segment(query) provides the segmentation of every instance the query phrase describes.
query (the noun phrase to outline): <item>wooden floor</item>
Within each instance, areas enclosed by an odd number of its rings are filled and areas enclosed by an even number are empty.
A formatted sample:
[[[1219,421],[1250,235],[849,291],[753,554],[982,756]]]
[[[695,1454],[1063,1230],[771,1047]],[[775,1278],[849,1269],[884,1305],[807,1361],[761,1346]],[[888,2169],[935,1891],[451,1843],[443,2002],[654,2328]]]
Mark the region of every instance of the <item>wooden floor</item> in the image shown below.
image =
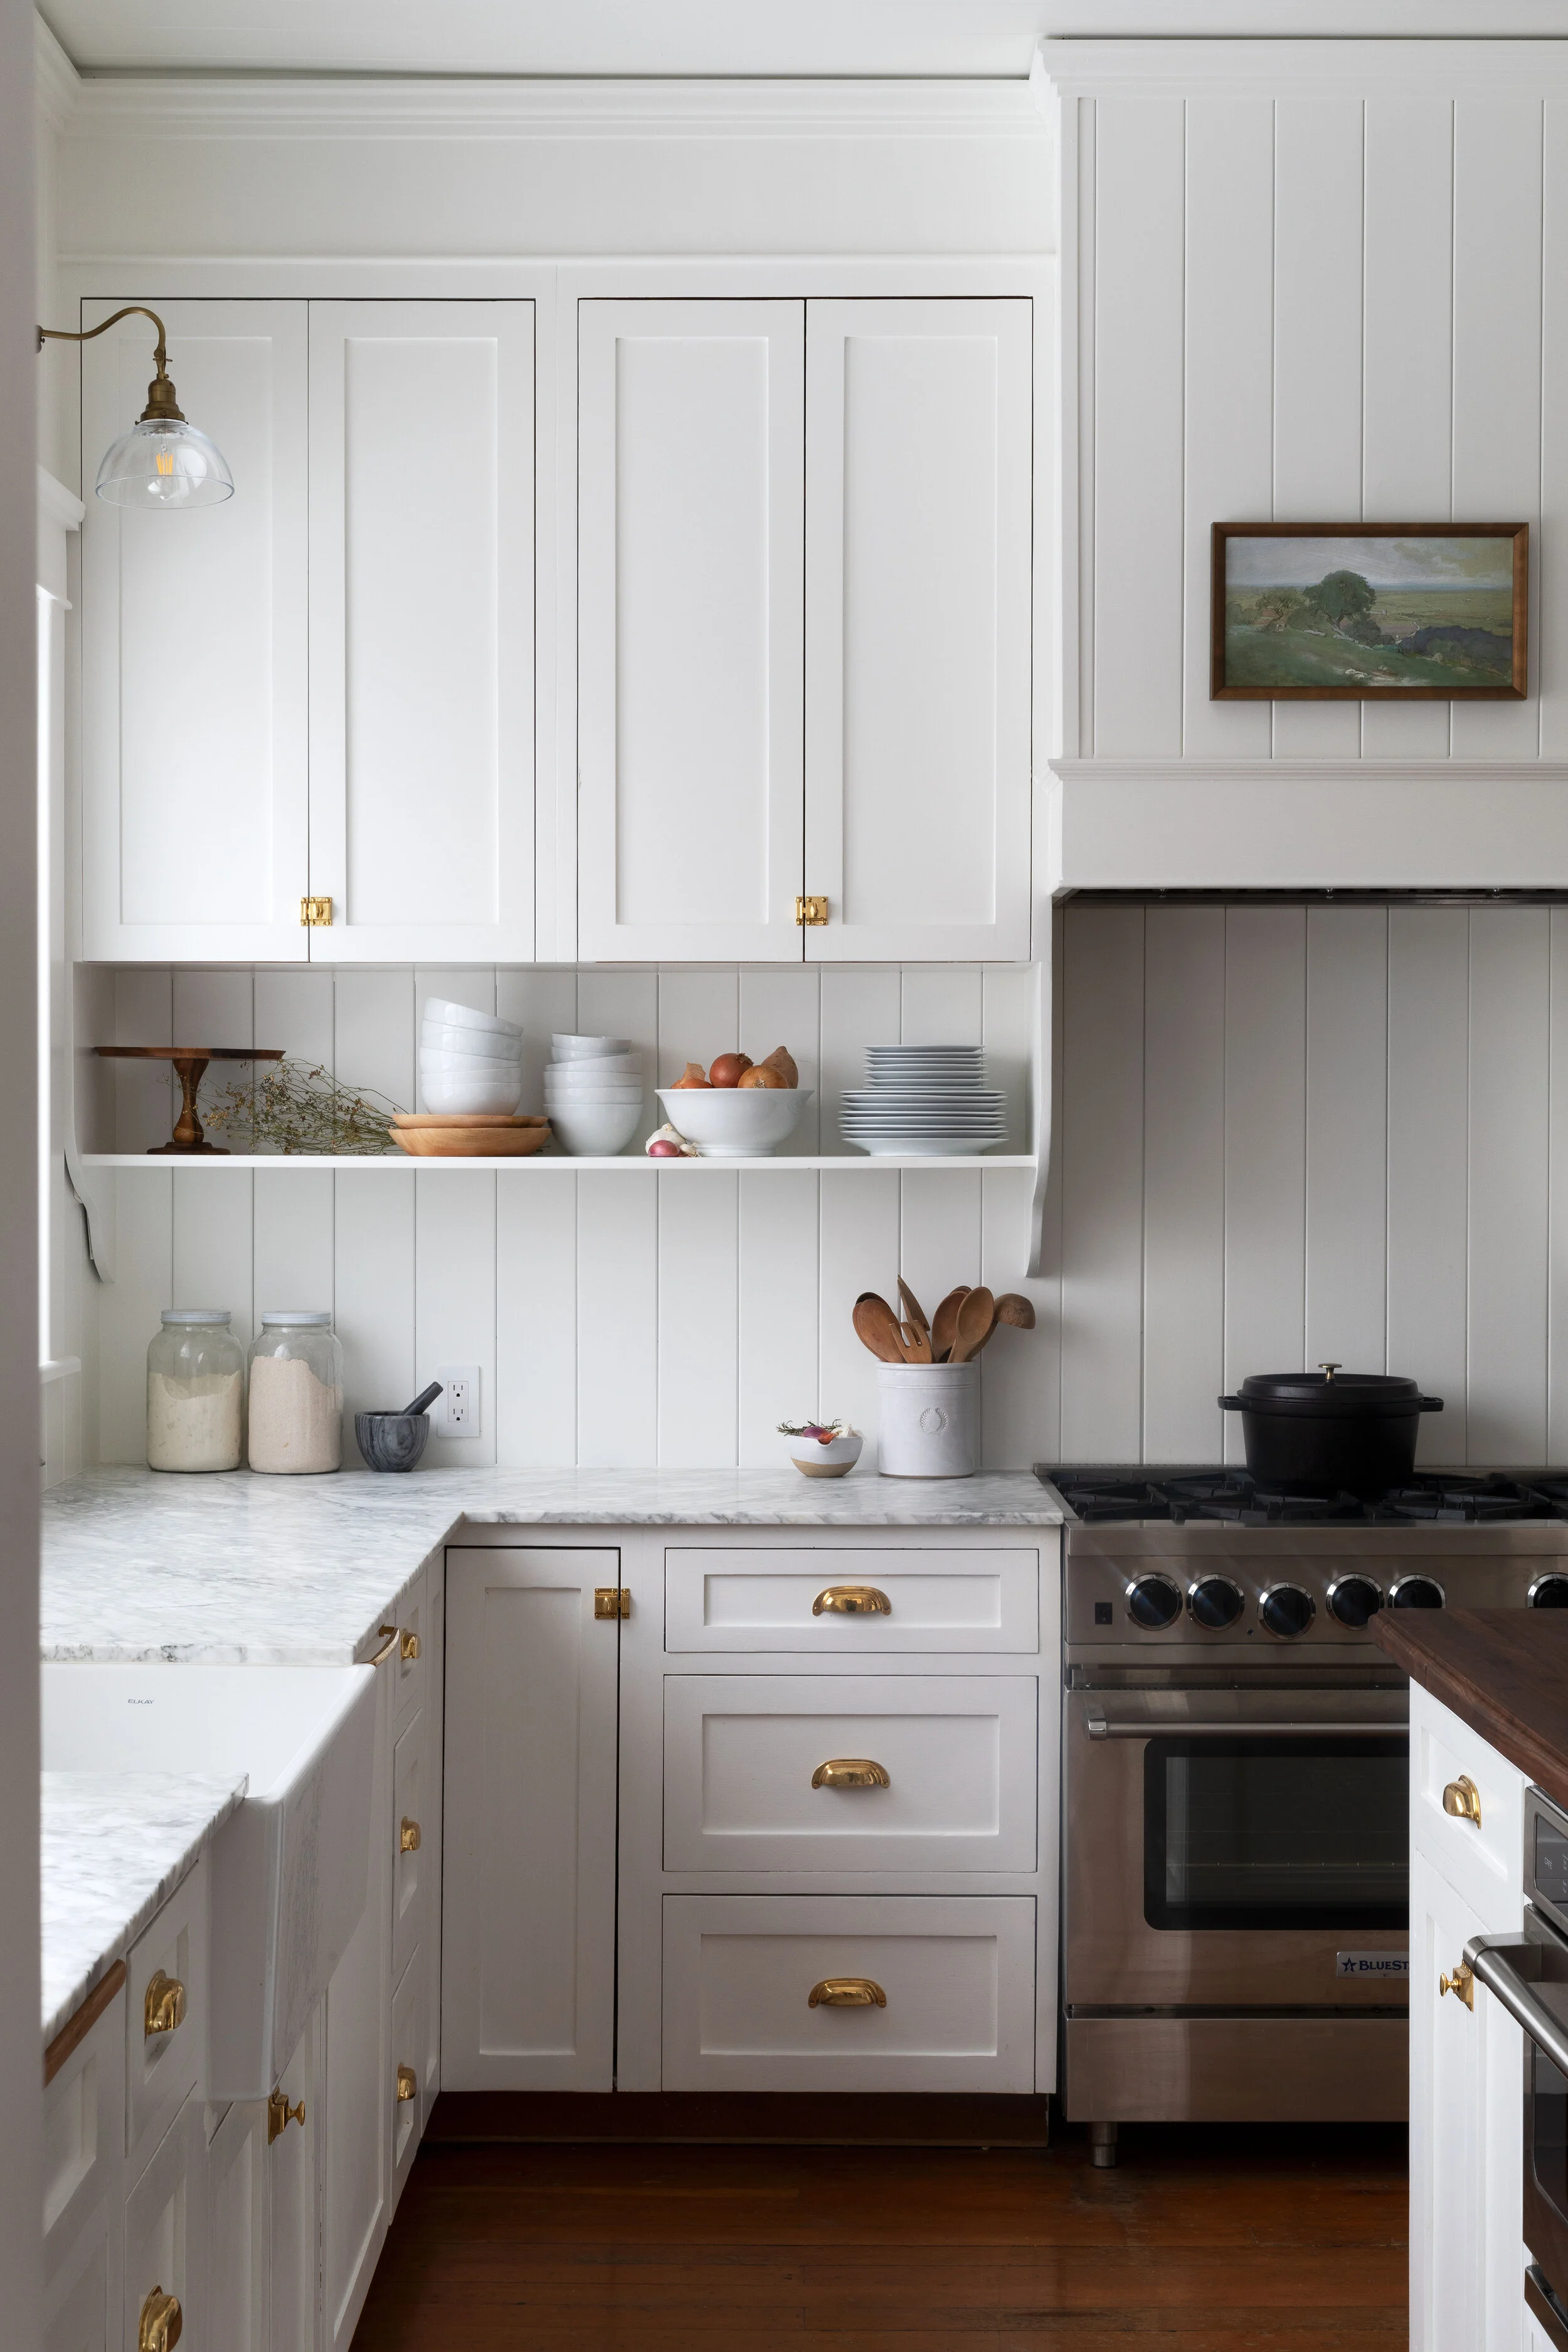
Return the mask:
[[[1393,2352],[1406,2340],[1405,2137],[1382,2127],[1129,2130],[1117,2170],[1091,2169],[1084,2138],[1068,2131],[1049,2150],[917,2147],[435,2145],[422,2152],[406,2189],[354,2342],[354,2352]]]

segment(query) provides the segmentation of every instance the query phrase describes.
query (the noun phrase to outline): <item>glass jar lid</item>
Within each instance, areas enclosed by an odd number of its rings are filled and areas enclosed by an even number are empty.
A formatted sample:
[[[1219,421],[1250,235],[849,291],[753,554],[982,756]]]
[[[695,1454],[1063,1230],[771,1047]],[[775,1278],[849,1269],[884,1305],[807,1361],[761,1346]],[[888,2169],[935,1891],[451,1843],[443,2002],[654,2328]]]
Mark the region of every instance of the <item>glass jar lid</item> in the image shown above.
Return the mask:
[[[231,1310],[213,1308],[168,1308],[161,1311],[161,1320],[163,1325],[228,1325],[231,1320]]]
[[[322,1310],[275,1310],[262,1312],[260,1320],[263,1325],[327,1328],[331,1326],[332,1318],[331,1312]]]

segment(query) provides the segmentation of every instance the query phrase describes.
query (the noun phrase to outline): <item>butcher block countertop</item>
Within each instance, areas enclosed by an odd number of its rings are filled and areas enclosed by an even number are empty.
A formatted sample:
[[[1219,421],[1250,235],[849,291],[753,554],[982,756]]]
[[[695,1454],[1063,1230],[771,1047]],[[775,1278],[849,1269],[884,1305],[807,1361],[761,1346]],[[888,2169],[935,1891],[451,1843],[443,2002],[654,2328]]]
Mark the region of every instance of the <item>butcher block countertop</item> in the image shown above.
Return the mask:
[[[1416,1683],[1470,1726],[1558,1803],[1568,1808],[1568,1613],[1516,1609],[1479,1611],[1382,1612],[1373,1622],[1377,1643]]]

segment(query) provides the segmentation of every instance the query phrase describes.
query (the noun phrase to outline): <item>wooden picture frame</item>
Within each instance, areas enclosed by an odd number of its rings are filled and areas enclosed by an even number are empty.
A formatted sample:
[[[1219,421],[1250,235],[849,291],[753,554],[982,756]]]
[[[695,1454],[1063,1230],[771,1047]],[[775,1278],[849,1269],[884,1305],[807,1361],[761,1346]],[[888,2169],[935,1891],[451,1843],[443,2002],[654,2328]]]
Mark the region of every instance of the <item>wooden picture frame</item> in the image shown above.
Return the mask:
[[[1529,524],[1522,523],[1215,523],[1211,528],[1211,699],[1403,701],[1525,698],[1528,689]],[[1325,569],[1315,583],[1310,576],[1320,561]],[[1313,542],[1338,542],[1316,554]],[[1244,557],[1236,542],[1251,542]]]

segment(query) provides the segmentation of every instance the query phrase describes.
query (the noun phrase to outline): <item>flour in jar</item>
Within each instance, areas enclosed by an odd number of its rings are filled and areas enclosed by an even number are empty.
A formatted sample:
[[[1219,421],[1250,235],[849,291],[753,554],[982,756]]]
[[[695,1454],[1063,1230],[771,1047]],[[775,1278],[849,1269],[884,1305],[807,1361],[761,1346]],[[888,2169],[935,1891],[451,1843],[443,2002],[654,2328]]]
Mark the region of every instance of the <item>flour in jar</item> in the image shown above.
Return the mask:
[[[297,1358],[257,1354],[250,1366],[249,1465],[253,1471],[278,1473],[319,1473],[337,1470],[341,1465],[342,1388],[321,1381],[310,1364]]]
[[[188,1380],[152,1371],[148,1380],[147,1457],[150,1468],[165,1471],[201,1472],[232,1470],[239,1465],[243,1376],[237,1370],[229,1373],[199,1374]]]

